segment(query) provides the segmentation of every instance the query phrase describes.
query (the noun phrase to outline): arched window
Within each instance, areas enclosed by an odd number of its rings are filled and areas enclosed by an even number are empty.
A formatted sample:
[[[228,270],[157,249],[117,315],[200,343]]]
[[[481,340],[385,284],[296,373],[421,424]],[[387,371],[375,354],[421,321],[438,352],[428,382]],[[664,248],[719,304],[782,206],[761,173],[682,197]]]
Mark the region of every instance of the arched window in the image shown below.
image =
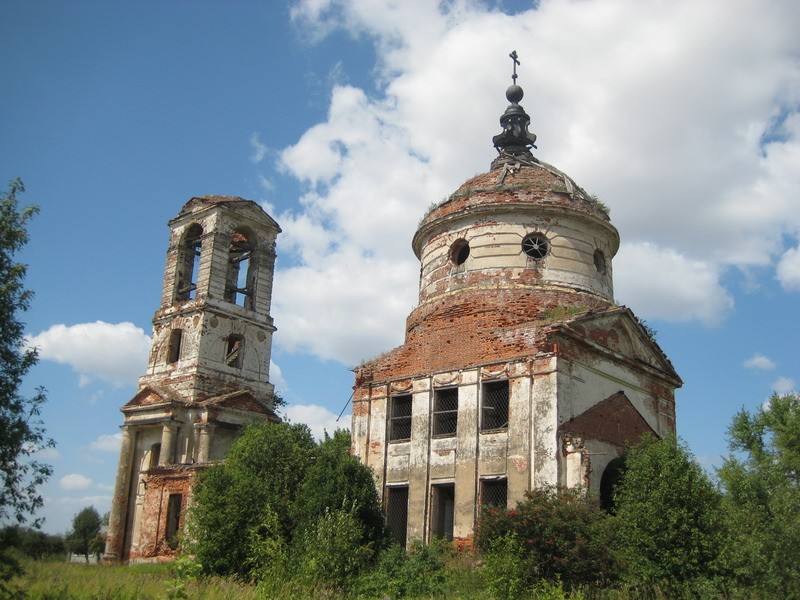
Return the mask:
[[[239,306],[252,309],[254,305],[254,271],[252,257],[252,245],[244,233],[237,230],[233,234],[229,251],[228,271],[226,281],[225,299]]]
[[[226,343],[226,347],[225,362],[227,366],[235,368],[240,368],[242,365],[244,339],[242,335],[232,334],[228,336]]]
[[[625,456],[612,459],[606,467],[601,478],[600,487],[600,499],[601,507],[612,514],[615,513],[615,509],[614,496],[616,487],[621,479],[625,469]]]
[[[167,361],[170,364],[176,363],[180,359],[182,336],[183,332],[182,329],[173,329],[170,333],[170,337],[168,346]]]
[[[196,279],[198,271],[203,231],[201,225],[193,224],[187,230],[180,243],[177,264],[177,280],[175,301],[184,301],[192,299],[196,296],[197,283]]]
[[[155,443],[150,447],[149,466],[150,469],[156,468],[158,466],[159,462],[161,447],[161,443]]]

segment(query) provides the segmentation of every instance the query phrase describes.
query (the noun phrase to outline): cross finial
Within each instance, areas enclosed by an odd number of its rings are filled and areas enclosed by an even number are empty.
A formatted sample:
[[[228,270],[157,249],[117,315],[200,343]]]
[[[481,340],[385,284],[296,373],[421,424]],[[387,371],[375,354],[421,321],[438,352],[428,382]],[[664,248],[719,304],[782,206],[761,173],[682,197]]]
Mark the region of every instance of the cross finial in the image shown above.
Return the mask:
[[[513,69],[512,80],[514,85],[516,85],[516,80],[518,76],[516,72],[516,66],[521,64],[519,60],[518,61],[518,56],[516,50],[513,50],[509,55],[513,62]]]

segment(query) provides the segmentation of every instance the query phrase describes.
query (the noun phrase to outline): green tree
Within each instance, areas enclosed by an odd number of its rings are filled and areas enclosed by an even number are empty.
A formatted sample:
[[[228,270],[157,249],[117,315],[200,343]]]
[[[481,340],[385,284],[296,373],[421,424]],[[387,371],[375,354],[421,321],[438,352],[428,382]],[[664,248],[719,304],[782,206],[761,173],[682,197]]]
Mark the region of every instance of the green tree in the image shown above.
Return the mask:
[[[800,398],[797,394],[772,395],[768,404],[751,414],[743,409],[734,417],[728,432],[730,454],[717,473],[725,491],[724,507],[728,523],[728,538],[724,548],[725,563],[737,585],[765,597],[786,598],[800,598]]]
[[[87,563],[89,560],[89,554],[95,551],[101,527],[101,518],[95,507],[91,506],[83,509],[74,516],[72,523],[72,528],[68,536],[68,543],[71,551],[84,555]]]
[[[383,514],[371,471],[350,453],[351,438],[349,432],[342,430],[337,430],[332,437],[326,434],[326,438],[315,450],[313,463],[309,468],[302,483],[299,487],[295,507],[296,522],[311,526],[328,510],[342,510],[352,514],[359,522],[363,532],[361,543],[380,546],[385,538],[385,528]]]
[[[616,491],[618,541],[625,563],[627,578],[633,583],[673,590],[702,587],[715,576],[722,534],[721,494],[685,446],[674,435],[661,440],[649,435],[638,445],[632,448],[626,457],[626,467]]]
[[[11,519],[21,524],[43,504],[38,489],[52,473],[51,467],[31,458],[38,450],[54,446],[54,441],[45,438],[45,431],[38,416],[46,397],[43,388],[38,388],[32,397],[26,398],[18,392],[24,377],[37,361],[37,350],[24,347],[24,325],[17,316],[29,308],[33,293],[22,286],[28,268],[15,260],[15,255],[25,246],[29,238],[26,227],[28,220],[38,212],[38,206],[18,207],[17,195],[25,190],[20,179],[11,182],[7,192],[0,194],[0,477],[2,484],[0,491],[0,522]]]
[[[300,424],[277,424],[262,422],[247,427],[230,451],[224,463],[213,466],[200,475],[194,491],[188,524],[193,551],[206,572],[225,575],[235,574],[245,576],[259,566],[249,558],[252,547],[264,547],[269,540],[288,542],[295,525],[293,503],[298,489],[312,460],[315,443],[307,426]],[[268,529],[263,526],[268,514],[273,516]]]

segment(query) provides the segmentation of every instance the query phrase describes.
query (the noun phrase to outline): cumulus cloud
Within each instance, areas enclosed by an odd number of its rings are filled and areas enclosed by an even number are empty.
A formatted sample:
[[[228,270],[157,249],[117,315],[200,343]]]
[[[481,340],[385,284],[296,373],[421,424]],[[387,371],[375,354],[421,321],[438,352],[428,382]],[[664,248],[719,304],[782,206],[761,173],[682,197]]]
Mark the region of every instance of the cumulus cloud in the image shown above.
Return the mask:
[[[280,366],[270,360],[270,374],[269,378],[271,383],[278,389],[284,389],[287,387],[287,383],[282,373]]]
[[[772,385],[774,392],[782,395],[787,394],[796,390],[796,384],[794,380],[790,378],[786,377],[779,377]]]
[[[97,378],[117,384],[134,383],[143,372],[146,365],[151,340],[142,329],[128,322],[114,324],[97,321],[93,323],[86,323],[69,326],[62,324],[54,325],[37,335],[28,338],[28,345],[39,348],[39,356],[43,359],[69,365],[79,374],[79,381],[83,385]]]
[[[285,415],[288,420],[293,423],[303,423],[308,425],[315,437],[319,440],[323,439],[325,432],[332,434],[338,429],[349,429],[351,418],[350,414],[344,415],[337,421],[337,415],[322,406],[314,405],[291,405],[286,408]]]
[[[796,247],[788,250],[782,254],[778,262],[776,270],[777,278],[784,289],[791,290],[800,290],[800,247]]]
[[[73,473],[64,476],[59,480],[59,484],[62,489],[70,491],[87,489],[93,484],[91,479],[80,474]]]
[[[312,41],[338,30],[370,40],[376,49],[375,89],[333,83],[327,116],[280,153],[280,169],[306,186],[299,211],[278,215],[285,233],[279,238],[280,251],[292,259],[276,275],[274,312],[281,325],[280,344],[350,364],[402,342],[404,319],[416,301],[419,263],[408,248],[418,220],[431,203],[440,201],[474,173],[487,170],[494,153],[490,137],[498,132],[510,71],[509,51],[516,48],[522,60],[519,82],[527,92],[523,101],[539,137],[537,156],[564,170],[609,206],[624,243],[614,265],[617,297],[646,318],[719,324],[731,312],[734,297],[721,281],[724,274],[777,263],[782,240],[800,235],[800,213],[795,206],[800,184],[800,128],[796,100],[800,92],[799,41],[793,26],[800,18],[800,5],[788,0],[769,3],[618,0],[591,3],[549,0],[512,16],[475,2],[424,3],[365,0],[300,0],[290,14]],[[800,280],[796,251],[785,252],[777,272],[785,288]]]
[[[119,452],[122,438],[122,433],[118,433],[112,434],[103,434],[90,443],[90,449],[105,452],[112,452],[114,453]]]
[[[750,358],[745,361],[743,365],[748,368],[753,368],[763,370],[771,370],[775,369],[776,365],[772,360],[760,353],[756,353]]]

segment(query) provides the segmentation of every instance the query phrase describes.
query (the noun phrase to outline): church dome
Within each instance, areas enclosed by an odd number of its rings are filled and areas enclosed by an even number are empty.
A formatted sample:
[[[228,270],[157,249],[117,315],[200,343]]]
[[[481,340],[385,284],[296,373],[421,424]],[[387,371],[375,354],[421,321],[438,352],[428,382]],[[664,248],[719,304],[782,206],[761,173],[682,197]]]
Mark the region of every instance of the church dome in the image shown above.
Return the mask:
[[[610,221],[607,208],[594,197],[588,194],[566,174],[534,157],[529,149],[535,148],[536,135],[528,131],[530,117],[519,103],[525,94],[516,84],[516,70],[505,96],[510,103],[500,118],[501,133],[491,139],[498,153],[488,172],[474,176],[459,187],[455,192],[424,215],[413,238],[412,246],[421,263],[419,306],[453,295],[494,290],[520,290],[530,303],[537,294],[543,298],[566,292],[581,303],[593,305],[614,304],[611,261],[619,247],[619,234]]]

